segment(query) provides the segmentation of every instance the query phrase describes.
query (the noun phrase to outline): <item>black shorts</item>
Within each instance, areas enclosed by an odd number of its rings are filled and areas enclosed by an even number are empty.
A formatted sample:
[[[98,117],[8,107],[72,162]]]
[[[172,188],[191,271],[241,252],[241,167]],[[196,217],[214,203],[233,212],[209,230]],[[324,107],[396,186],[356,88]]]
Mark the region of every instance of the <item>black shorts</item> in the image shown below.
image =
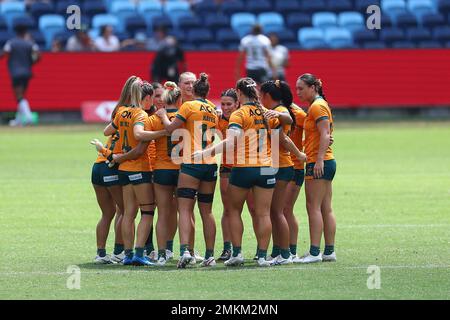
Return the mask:
[[[274,173],[270,174],[269,171],[275,171],[271,168],[267,167],[233,167],[230,174],[229,183],[240,188],[249,189],[255,186],[262,188],[269,189],[275,188],[276,180]],[[263,170],[268,171],[263,175]]]
[[[31,78],[31,76],[21,76],[17,77],[12,77],[12,83],[13,87],[22,87],[25,89],[27,89],[29,81]]]
[[[247,74],[247,78],[248,77],[252,78],[255,82],[260,83],[266,82],[268,78],[267,75],[267,70],[263,68],[259,68],[261,69],[248,69],[246,70]]]
[[[91,180],[92,184],[107,187],[118,185],[122,185],[117,168],[117,167],[110,168],[104,161],[100,163],[95,163],[92,168]]]

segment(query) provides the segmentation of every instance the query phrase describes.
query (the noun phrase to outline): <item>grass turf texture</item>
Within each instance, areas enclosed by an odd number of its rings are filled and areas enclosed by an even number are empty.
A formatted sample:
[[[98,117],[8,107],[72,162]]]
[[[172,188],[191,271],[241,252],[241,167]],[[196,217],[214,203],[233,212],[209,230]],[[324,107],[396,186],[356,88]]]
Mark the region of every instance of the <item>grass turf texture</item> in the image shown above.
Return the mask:
[[[450,265],[450,123],[357,124],[337,122],[334,147],[338,165],[334,186],[334,208],[337,219],[337,234],[336,247],[338,263],[280,266],[267,269],[257,268],[252,260],[256,244],[248,212],[243,213],[245,225],[243,252],[247,259],[245,267],[225,269],[221,262],[214,268],[177,270],[174,261],[164,268],[144,268],[94,264],[95,248],[95,227],[100,215],[90,181],[90,174],[95,155],[94,148],[89,143],[92,137],[102,138],[100,126],[41,127],[18,129],[0,128],[0,163],[1,167],[0,202],[0,243],[2,262],[0,266],[0,299],[281,299],[450,299]],[[309,245],[304,192],[295,206],[300,225],[298,253],[303,255]],[[381,267],[381,290],[367,289],[367,268],[370,264]],[[65,285],[69,276],[66,271],[71,264],[81,268],[81,290],[68,290]],[[220,222],[222,207],[218,190],[213,204],[217,227],[216,258],[222,249]],[[204,248],[200,218],[197,212],[196,249],[203,254]],[[112,251],[113,237],[112,232],[108,241],[108,253]],[[178,234],[173,248],[178,252]]]

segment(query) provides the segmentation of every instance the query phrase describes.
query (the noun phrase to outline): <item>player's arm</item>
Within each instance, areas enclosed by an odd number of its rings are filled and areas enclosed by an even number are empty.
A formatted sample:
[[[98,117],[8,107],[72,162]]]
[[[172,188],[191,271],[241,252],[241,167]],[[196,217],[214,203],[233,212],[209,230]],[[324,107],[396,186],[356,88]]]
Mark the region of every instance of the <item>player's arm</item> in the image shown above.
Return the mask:
[[[149,143],[150,142],[146,142],[140,141],[137,146],[128,152],[123,154],[113,154],[113,162],[115,163],[119,163],[119,164],[129,160],[134,160],[142,156],[146,151],[148,147]]]
[[[39,48],[40,47],[36,44],[33,44],[31,58],[32,56],[32,64],[34,64],[38,62],[41,58],[41,54]]]
[[[238,137],[243,133],[242,128],[232,127],[227,130],[227,134],[226,138],[221,141],[220,142],[205,149],[197,151],[192,154],[192,158],[194,159],[201,156],[208,157],[212,157],[223,152],[225,150],[234,148],[235,142]]]
[[[302,162],[306,162],[307,158],[306,159],[306,154],[300,151],[292,140],[284,132],[280,130],[279,141],[282,146],[288,151],[295,155],[295,156],[298,160]]]
[[[113,123],[109,123],[104,130],[104,132],[103,132],[105,136],[109,136],[114,134],[117,130],[117,129]]]
[[[144,130],[144,127],[140,125],[135,125],[133,128],[133,133],[136,140],[144,142],[148,142],[152,140],[155,140],[166,135],[169,133],[165,130],[155,131],[148,131]]]
[[[327,150],[330,145],[330,122],[328,119],[324,119],[317,122],[317,126],[320,136],[319,148],[316,162],[314,168],[314,176],[317,178],[323,177],[324,159]]]
[[[107,158],[111,156],[112,152],[112,151],[104,147],[100,140],[96,139],[92,139],[90,143],[95,146],[97,151],[102,154],[103,157]]]
[[[291,125],[293,122],[292,118],[289,113],[290,112],[281,112],[274,110],[264,109],[264,116],[268,122],[271,119],[278,119],[281,126],[286,125]]]
[[[170,134],[177,129],[181,127],[184,123],[180,118],[176,117],[175,117],[173,121],[170,121],[164,108],[161,108],[155,113],[161,120],[165,128],[166,132],[166,133]]]

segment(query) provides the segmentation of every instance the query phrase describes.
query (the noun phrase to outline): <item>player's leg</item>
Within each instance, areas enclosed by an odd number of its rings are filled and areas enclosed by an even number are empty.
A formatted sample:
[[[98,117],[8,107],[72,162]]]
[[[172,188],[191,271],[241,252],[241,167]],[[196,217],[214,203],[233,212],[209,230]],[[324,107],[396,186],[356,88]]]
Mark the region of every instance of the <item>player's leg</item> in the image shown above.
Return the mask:
[[[167,240],[171,231],[169,229],[172,222],[171,220],[171,216],[173,213],[173,201],[174,187],[155,183],[154,187],[156,200],[158,211],[158,217],[156,225],[156,235],[158,247],[158,260],[159,264],[165,264],[166,260],[166,256]]]
[[[299,230],[298,221],[295,215],[294,210],[295,204],[298,198],[301,188],[301,187],[297,185],[293,180],[288,185],[286,189],[286,198],[283,213],[287,221],[289,228],[289,247],[290,251],[293,261],[298,258],[297,253],[298,232]]]
[[[229,224],[228,220],[229,212],[227,195],[227,191],[229,184],[229,173],[221,172],[220,177],[220,186],[221,198],[223,207],[223,211],[221,221],[222,232],[223,240],[224,244],[222,253],[220,257],[219,256],[219,261],[224,261],[228,260],[231,256],[231,234],[229,228]]]
[[[124,210],[124,214],[122,220],[122,225],[121,227],[124,246],[125,255],[124,262],[123,260],[124,265],[130,265],[133,257],[133,249],[135,234],[135,227],[134,223],[137,215],[138,205],[133,188],[132,184],[127,184],[122,187],[123,192]]]
[[[336,221],[334,213],[332,207],[332,182],[325,179],[326,185],[326,189],[325,196],[321,205],[321,210],[323,219],[324,227],[324,231],[325,247],[324,252],[322,256],[324,261],[336,261],[336,257],[334,249],[335,242],[336,226]]]
[[[154,229],[153,222],[152,222],[148,236],[144,246],[146,254],[151,261],[156,261],[158,257],[157,252],[154,247],[153,240]],[[154,189],[154,185],[155,184],[151,183],[152,194],[154,195],[155,193]],[[153,212],[155,212],[156,206],[156,201],[154,201],[153,208]],[[153,176],[153,171],[152,174]]]
[[[99,221],[96,228],[97,248],[97,255],[95,261],[99,263],[111,263],[110,257],[106,253],[106,243],[111,223],[114,217],[115,211],[115,205],[113,199],[108,191],[107,187],[98,185],[93,185],[96,195],[97,201],[102,213],[101,219]]]
[[[198,206],[202,220],[205,243],[206,250],[204,260],[201,265],[204,266],[214,266],[216,263],[214,257],[214,252],[216,233],[216,226],[214,217],[212,211],[213,201],[216,183],[216,179],[213,181],[201,181],[198,191],[197,199],[198,203]]]
[[[257,228],[257,224],[256,226],[258,220],[256,219],[255,218],[255,210],[253,194],[251,188],[246,199],[247,208],[250,214],[252,219],[252,224],[254,232]],[[258,260],[257,255],[258,247],[257,247],[255,252],[255,256],[253,260]]]
[[[108,191],[109,191],[115,204],[116,208],[115,223],[114,222],[115,230],[115,242],[113,254],[111,257],[112,260],[116,262],[122,262],[124,255],[123,253],[124,247],[121,228],[124,210],[123,196],[122,185],[116,185],[108,187]]]

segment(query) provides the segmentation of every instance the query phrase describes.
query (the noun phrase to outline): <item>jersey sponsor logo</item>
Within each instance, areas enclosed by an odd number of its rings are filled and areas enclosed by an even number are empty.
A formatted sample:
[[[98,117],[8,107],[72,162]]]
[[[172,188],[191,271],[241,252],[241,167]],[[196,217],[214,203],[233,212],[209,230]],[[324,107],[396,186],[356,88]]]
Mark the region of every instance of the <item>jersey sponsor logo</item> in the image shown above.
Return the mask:
[[[132,117],[132,113],[130,111],[126,111],[126,110],[122,112],[121,115],[122,118],[131,119]]]
[[[267,182],[268,185],[275,184],[276,182],[276,178],[270,178],[272,179],[268,179]]]
[[[143,177],[141,173],[136,174],[130,175],[128,176],[129,180],[130,181],[136,181],[142,179],[143,179]]]
[[[103,180],[105,183],[109,182],[118,181],[119,179],[118,175],[113,175],[111,176],[105,176],[104,175]]]

